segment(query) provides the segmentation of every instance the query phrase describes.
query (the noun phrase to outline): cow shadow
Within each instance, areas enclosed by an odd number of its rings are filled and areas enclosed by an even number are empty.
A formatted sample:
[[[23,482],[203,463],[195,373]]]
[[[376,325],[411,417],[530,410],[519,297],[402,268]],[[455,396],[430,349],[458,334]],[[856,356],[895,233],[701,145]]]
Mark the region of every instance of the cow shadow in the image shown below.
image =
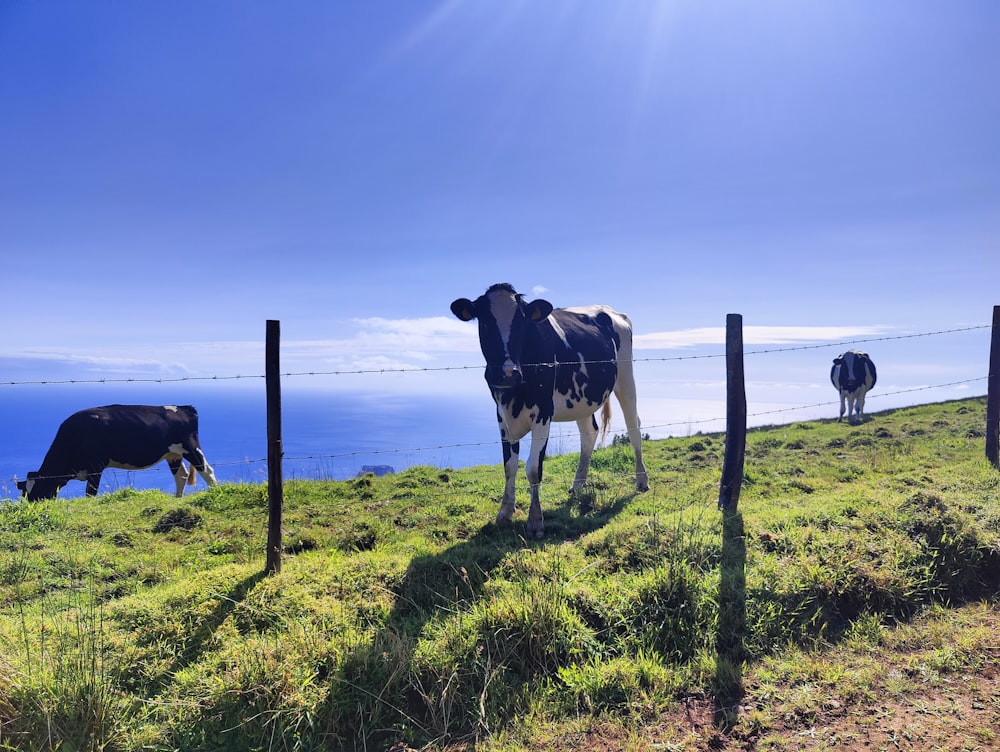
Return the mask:
[[[488,584],[511,555],[577,539],[603,527],[627,506],[635,493],[623,496],[598,509],[589,510],[587,497],[566,495],[561,503],[549,504],[545,510],[546,535],[541,541],[527,537],[527,516],[525,510],[518,511],[514,522],[486,523],[473,534],[435,553],[422,554],[412,557],[403,576],[393,588],[394,604],[381,630],[387,642],[406,652],[403,657],[409,664],[425,626],[439,616],[469,611],[485,594]],[[411,723],[428,713],[427,699],[412,687],[395,700],[402,703]]]
[[[591,495],[585,491],[581,494],[568,494],[561,503],[545,509],[545,537],[539,541],[528,537],[526,515],[521,507],[514,522],[487,522],[474,534],[437,553],[416,556],[411,560],[401,581],[395,589],[396,601],[387,623],[389,629],[401,629],[416,635],[440,608],[452,609],[457,601],[472,602],[480,597],[486,583],[497,566],[509,555],[518,551],[537,548],[547,544],[576,540],[603,527],[623,510],[637,494],[631,493],[620,496],[611,504],[596,506]]]

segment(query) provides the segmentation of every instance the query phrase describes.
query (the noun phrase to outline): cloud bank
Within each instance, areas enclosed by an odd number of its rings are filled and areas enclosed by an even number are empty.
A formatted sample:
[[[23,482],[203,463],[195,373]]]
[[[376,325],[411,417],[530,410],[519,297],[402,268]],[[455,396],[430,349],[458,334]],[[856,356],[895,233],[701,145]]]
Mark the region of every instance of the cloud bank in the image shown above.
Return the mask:
[[[449,317],[441,316],[415,319],[364,318],[351,320],[343,338],[314,340],[283,340],[281,346],[281,368],[283,372],[391,371],[479,365],[481,360],[477,326]],[[31,376],[67,378],[71,373],[80,378],[107,376],[197,376],[262,375],[264,342],[222,341],[218,342],[170,342],[104,347],[101,352],[75,352],[67,348],[0,353],[0,360],[14,380]],[[889,328],[878,326],[747,326],[743,331],[745,346],[771,345],[788,346],[812,342],[850,341],[884,334]],[[689,349],[700,346],[725,346],[725,327],[705,327],[636,334],[633,345],[636,351]]]

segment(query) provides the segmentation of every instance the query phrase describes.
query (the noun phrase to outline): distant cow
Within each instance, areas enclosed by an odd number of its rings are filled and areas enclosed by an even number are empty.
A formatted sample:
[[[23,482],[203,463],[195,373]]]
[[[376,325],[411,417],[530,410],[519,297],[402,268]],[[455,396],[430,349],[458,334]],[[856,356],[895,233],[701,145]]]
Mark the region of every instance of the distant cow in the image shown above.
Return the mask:
[[[648,491],[648,480],[642,457],[641,438],[632,361],[632,329],[628,317],[605,306],[555,309],[547,300],[525,301],[510,284],[495,284],[474,301],[460,297],[451,304],[452,313],[463,321],[478,320],[480,345],[486,361],[485,379],[496,402],[506,482],[497,522],[511,519],[515,510],[515,479],[518,467],[519,440],[531,432],[531,450],[526,466],[531,498],[527,528],[528,535],[541,538],[545,531],[539,496],[543,462],[552,421],[575,421],[580,431],[581,449],[578,467],[571,492],[580,492],[586,481],[590,460],[599,433],[595,413],[602,408],[604,431],[610,418],[610,393],[614,392],[624,413],[629,438],[635,454],[637,491]]]
[[[849,422],[858,424],[862,421],[866,393],[875,386],[877,377],[875,365],[866,353],[850,349],[833,360],[830,376],[833,385],[840,393],[840,412],[838,421],[843,419],[846,410]]]
[[[87,496],[97,495],[102,473],[107,467],[131,470],[147,468],[165,459],[175,477],[177,498],[182,496],[189,473],[183,461],[191,463],[190,484],[194,483],[195,468],[210,486],[218,485],[213,470],[207,462],[198,440],[198,414],[193,406],[156,406],[116,404],[82,410],[73,414],[62,423],[38,471],[29,472],[25,481],[18,482],[17,486],[30,501],[54,497],[65,484],[74,479],[87,482]]]

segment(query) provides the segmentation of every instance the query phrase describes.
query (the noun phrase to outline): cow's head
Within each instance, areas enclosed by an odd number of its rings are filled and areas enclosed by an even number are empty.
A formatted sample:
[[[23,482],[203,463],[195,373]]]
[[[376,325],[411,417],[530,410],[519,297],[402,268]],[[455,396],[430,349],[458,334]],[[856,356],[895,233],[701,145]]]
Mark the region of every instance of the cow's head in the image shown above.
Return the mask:
[[[866,375],[864,363],[868,356],[864,353],[854,350],[850,350],[833,359],[834,366],[840,366],[839,387],[849,392],[853,392],[860,386],[865,383]]]
[[[56,497],[60,488],[67,483],[68,478],[43,477],[36,471],[28,471],[26,481],[17,481],[16,486],[29,501],[34,501]]]
[[[553,308],[549,302],[541,299],[527,303],[509,284],[501,283],[492,286],[481,296],[474,301],[464,298],[457,299],[451,305],[452,312],[463,321],[478,320],[480,345],[486,361],[485,379],[492,389],[506,389],[520,386],[522,377],[522,351],[527,327],[533,326],[547,317]]]

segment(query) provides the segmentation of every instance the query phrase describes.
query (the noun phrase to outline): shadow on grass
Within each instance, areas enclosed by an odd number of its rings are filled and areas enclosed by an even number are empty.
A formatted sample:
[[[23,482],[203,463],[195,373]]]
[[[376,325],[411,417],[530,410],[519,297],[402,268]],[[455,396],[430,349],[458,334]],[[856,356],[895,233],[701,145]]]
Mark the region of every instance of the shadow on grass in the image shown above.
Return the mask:
[[[716,637],[715,725],[728,731],[735,726],[744,692],[743,681],[743,669],[746,659],[744,640],[746,625],[746,583],[745,579],[746,549],[744,524],[742,515],[734,510],[723,510],[722,554],[720,568],[719,609],[718,629]]]
[[[397,591],[396,605],[388,621],[388,627],[415,635],[440,607],[450,608],[458,601],[470,601],[478,598],[493,569],[509,554],[522,549],[576,540],[604,526],[625,508],[636,494],[631,493],[618,497],[612,504],[595,508],[589,495],[585,492],[567,497],[563,503],[545,513],[546,534],[542,541],[527,539],[526,517],[520,515],[513,523],[487,523],[475,534],[436,554],[414,557]]]
[[[158,692],[171,682],[176,673],[198,662],[212,648],[216,632],[230,616],[242,603],[253,588],[267,576],[266,572],[260,571],[237,582],[225,593],[219,596],[217,605],[196,624],[190,633],[184,640],[176,660],[164,668],[161,673],[151,676],[145,682],[151,694]]]
[[[628,504],[635,494],[628,494],[594,508],[593,499],[570,496],[560,504],[546,510],[546,536],[541,542],[526,538],[526,516],[521,512],[514,523],[486,523],[474,534],[437,553],[413,557],[395,591],[395,604],[382,630],[384,640],[379,644],[391,644],[404,653],[394,655],[394,662],[413,664],[413,653],[425,625],[439,615],[467,611],[482,597],[488,583],[507,556],[522,550],[532,550],[577,539],[604,526]],[[392,699],[380,694],[378,700],[387,707],[372,731],[362,727],[357,729],[364,745],[400,741],[390,729],[398,723],[421,731],[428,739],[457,730],[454,719],[450,722],[436,715],[437,711],[417,687],[410,686]]]

